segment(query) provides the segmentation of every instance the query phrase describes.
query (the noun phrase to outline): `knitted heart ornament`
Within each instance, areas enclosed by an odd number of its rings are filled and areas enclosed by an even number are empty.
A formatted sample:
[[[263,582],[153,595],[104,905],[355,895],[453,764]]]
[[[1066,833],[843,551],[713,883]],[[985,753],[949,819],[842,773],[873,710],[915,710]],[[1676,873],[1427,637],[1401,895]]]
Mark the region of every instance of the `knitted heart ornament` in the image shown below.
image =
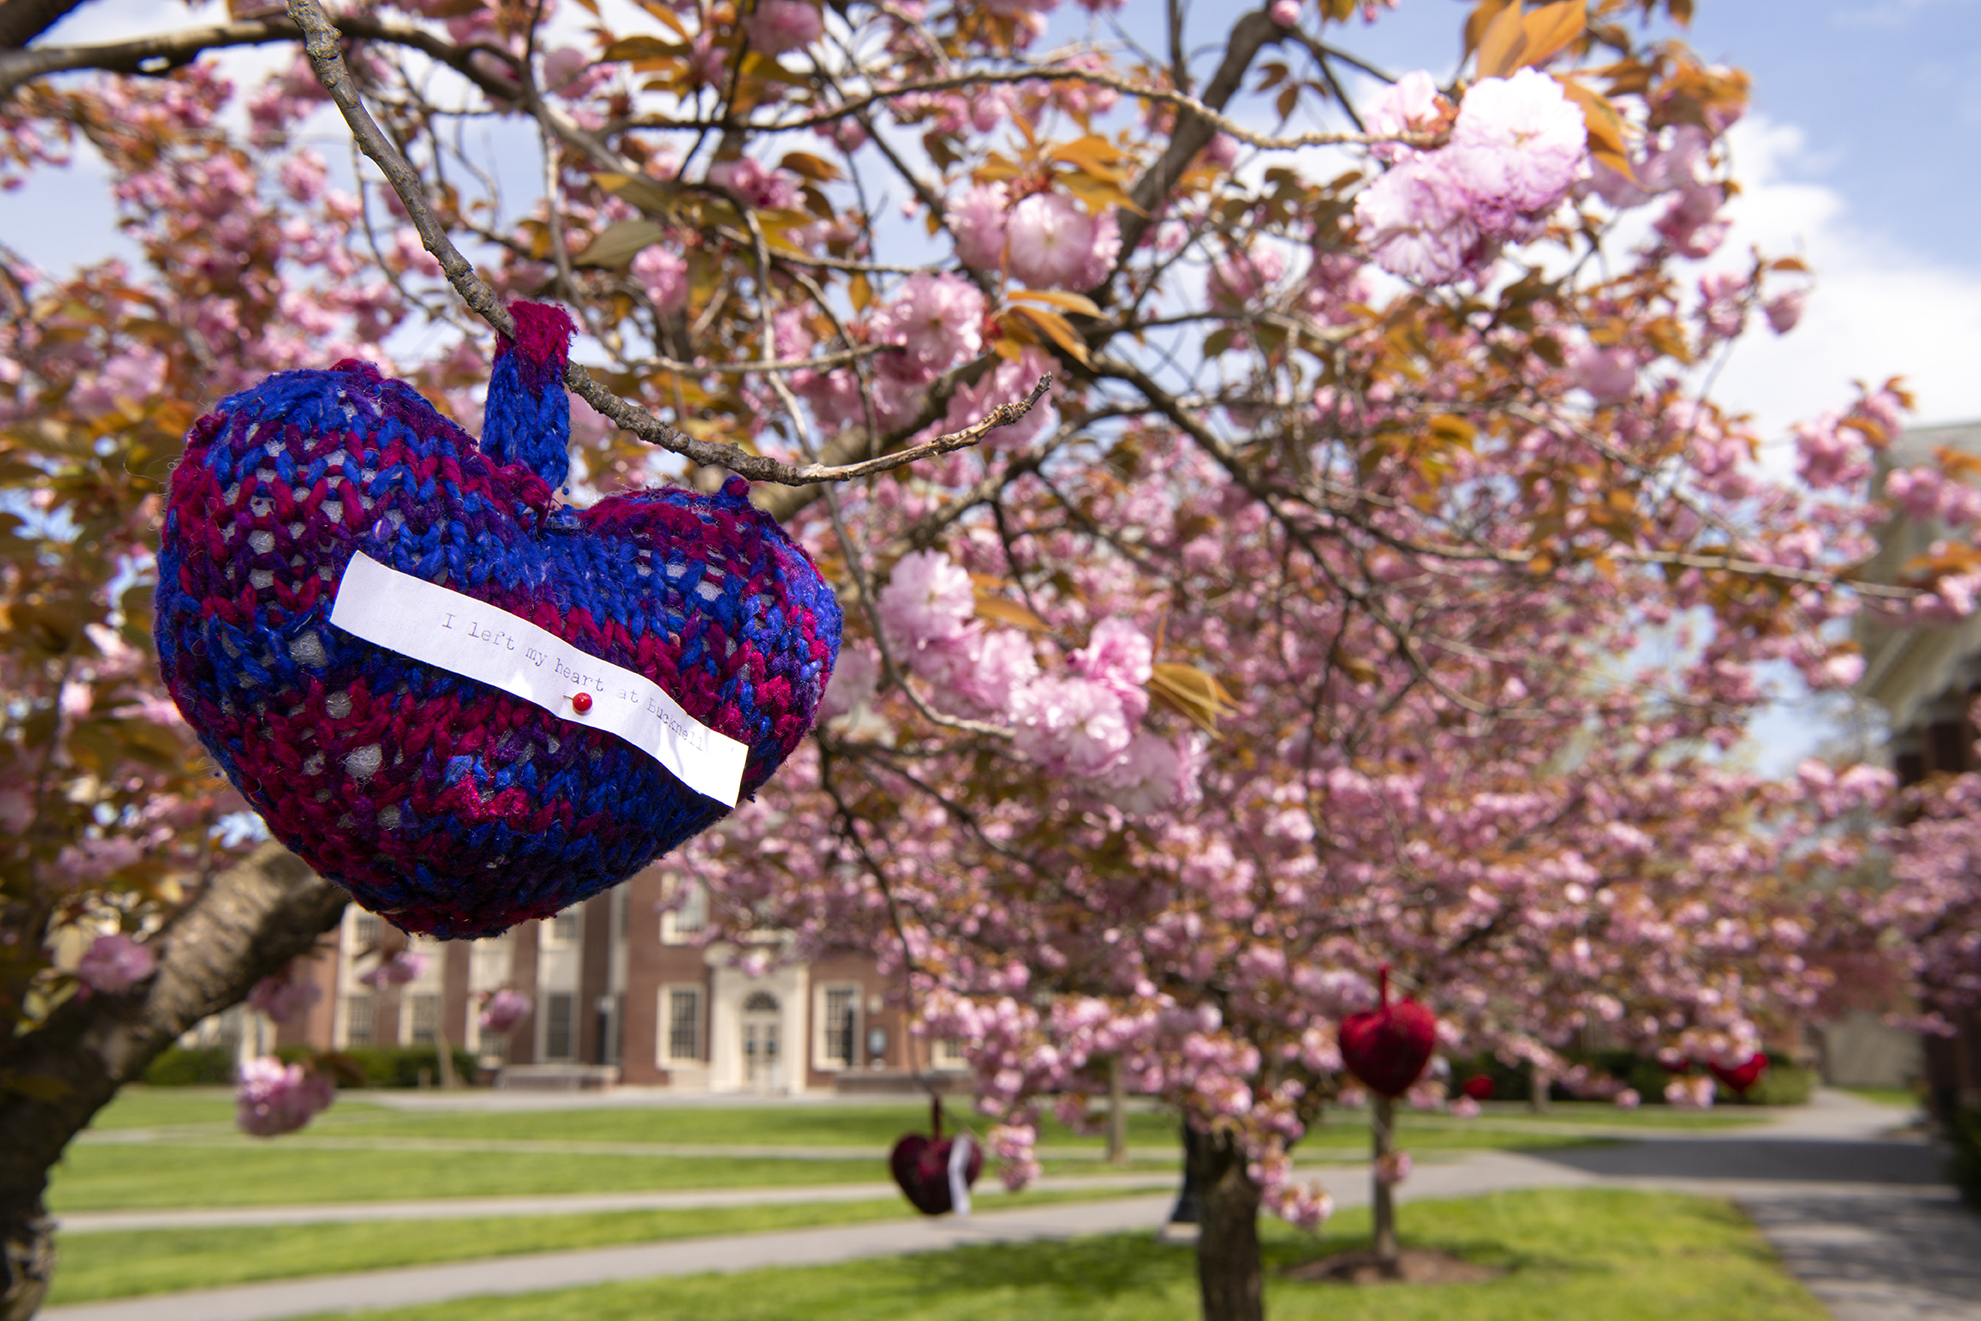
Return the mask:
[[[890,1154],[890,1172],[912,1205],[926,1215],[937,1216],[957,1209],[956,1184],[960,1181],[964,1194],[963,1209],[967,1210],[967,1190],[980,1176],[984,1162],[983,1150],[967,1135],[947,1140],[941,1137],[942,1117],[939,1098],[932,1098],[932,1136],[909,1134],[898,1140]],[[957,1154],[956,1143],[967,1144],[961,1156]]]
[[[359,566],[491,611],[469,636],[499,649],[505,638],[488,620],[556,641],[583,664],[660,690],[696,723],[740,745],[740,795],[754,794],[810,730],[840,642],[841,611],[813,564],[732,476],[717,496],[672,489],[614,494],[579,512],[553,499],[568,470],[569,404],[562,382],[573,325],[559,308],[516,303],[517,338],[498,344],[480,446],[408,385],[353,359],[325,371],[284,372],[227,399],[195,424],[172,480],[160,549],[155,630],[163,677],[181,712],[279,840],[368,908],[409,932],[478,938],[557,912],[623,879],[724,816],[733,804],[697,792],[629,739],[585,723],[594,677],[573,672],[572,710],[551,710],[479,680],[365,640],[330,622],[346,574]]]
[[[1392,1098],[1402,1095],[1421,1075],[1435,1050],[1436,1019],[1424,1005],[1406,998],[1390,1004],[1387,965],[1380,972],[1380,1008],[1347,1016],[1341,1022],[1338,1033],[1341,1056],[1348,1069],[1373,1091]]]
[[[1709,1062],[1706,1066],[1715,1078],[1739,1095],[1743,1095],[1757,1082],[1769,1065],[1765,1053],[1757,1053],[1742,1064],[1733,1068]]]

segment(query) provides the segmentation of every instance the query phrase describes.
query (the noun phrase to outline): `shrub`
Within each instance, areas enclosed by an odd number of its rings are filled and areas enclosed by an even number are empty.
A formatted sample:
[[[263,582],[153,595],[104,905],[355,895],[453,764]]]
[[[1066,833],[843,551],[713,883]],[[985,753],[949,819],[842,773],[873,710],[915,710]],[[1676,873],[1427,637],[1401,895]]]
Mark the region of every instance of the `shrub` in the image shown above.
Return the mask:
[[[336,1069],[329,1070],[339,1087],[413,1088],[418,1086],[421,1071],[425,1069],[430,1084],[439,1084],[436,1050],[430,1046],[356,1046],[338,1053],[362,1072],[363,1080],[360,1084]],[[466,1082],[477,1077],[478,1063],[473,1053],[457,1047],[451,1051],[457,1075]],[[281,1059],[292,1061],[308,1057],[312,1052],[304,1048],[285,1048],[277,1053]]]
[[[143,1082],[155,1086],[228,1085],[234,1081],[235,1058],[232,1050],[222,1046],[192,1048],[173,1046],[158,1055],[144,1071]]]

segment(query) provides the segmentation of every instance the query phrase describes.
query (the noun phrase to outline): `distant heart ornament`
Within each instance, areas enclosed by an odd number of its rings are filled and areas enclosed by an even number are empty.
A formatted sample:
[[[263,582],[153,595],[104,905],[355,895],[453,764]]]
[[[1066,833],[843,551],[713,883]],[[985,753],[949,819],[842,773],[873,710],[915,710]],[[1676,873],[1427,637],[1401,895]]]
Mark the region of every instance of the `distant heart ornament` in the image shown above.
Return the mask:
[[[1338,1034],[1341,1055],[1348,1069],[1370,1089],[1391,1099],[1402,1095],[1421,1076],[1436,1046],[1436,1019],[1422,1004],[1407,998],[1392,1004],[1389,999],[1389,969],[1385,964],[1380,973],[1380,1008],[1347,1016],[1341,1022]]]
[[[1731,1068],[1717,1064],[1709,1063],[1705,1066],[1717,1080],[1731,1089],[1738,1095],[1744,1095],[1759,1079],[1769,1066],[1765,1053],[1756,1053],[1741,1065]]]
[[[407,384],[353,359],[325,371],[284,372],[229,398],[195,424],[171,485],[158,563],[155,636],[166,686],[208,749],[285,846],[402,930],[451,938],[493,936],[522,921],[549,916],[618,882],[715,822],[760,788],[811,729],[840,644],[841,610],[813,563],[732,477],[714,496],[676,489],[626,491],[578,511],[554,499],[568,472],[569,402],[562,384],[573,324],[560,308],[514,303],[517,337],[499,341],[479,445]]]
[[[967,1133],[948,1140],[942,1137],[942,1110],[940,1097],[931,1097],[931,1136],[908,1134],[897,1141],[890,1155],[890,1171],[909,1201],[925,1215],[936,1216],[953,1211],[967,1215],[970,1208],[968,1191],[983,1171],[984,1158],[982,1149]]]
[[[1465,1097],[1477,1102],[1481,1102],[1491,1099],[1495,1089],[1490,1075],[1478,1074],[1466,1080],[1460,1090]]]

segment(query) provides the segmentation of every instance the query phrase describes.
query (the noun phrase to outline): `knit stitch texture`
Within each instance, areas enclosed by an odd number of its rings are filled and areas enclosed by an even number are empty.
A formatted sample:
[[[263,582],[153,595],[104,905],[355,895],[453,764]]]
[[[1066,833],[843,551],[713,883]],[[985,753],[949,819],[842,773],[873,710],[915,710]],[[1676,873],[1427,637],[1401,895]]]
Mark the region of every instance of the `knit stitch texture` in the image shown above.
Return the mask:
[[[522,617],[594,656],[649,677],[701,723],[749,746],[741,790],[752,796],[810,731],[841,640],[841,610],[806,553],[747,499],[748,483],[733,475],[716,496],[675,489],[624,492],[577,511],[554,500],[568,470],[569,402],[561,383],[573,325],[559,308],[517,303],[518,338],[498,344],[480,446],[409,386],[353,359],[325,371],[284,372],[229,398],[195,424],[172,480],[159,560],[155,633],[164,679],[180,710],[278,838],[325,876],[403,930],[451,938],[495,935],[521,921],[549,916],[618,882],[726,815],[729,806],[695,793],[635,746],[467,678],[378,647],[332,626],[328,616],[352,552]]]

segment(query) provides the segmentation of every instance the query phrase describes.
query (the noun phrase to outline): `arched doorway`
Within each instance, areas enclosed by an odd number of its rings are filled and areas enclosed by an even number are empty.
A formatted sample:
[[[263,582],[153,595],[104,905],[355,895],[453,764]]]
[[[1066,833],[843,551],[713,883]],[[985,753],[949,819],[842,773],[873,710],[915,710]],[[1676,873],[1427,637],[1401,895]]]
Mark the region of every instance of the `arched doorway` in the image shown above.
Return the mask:
[[[749,995],[743,1003],[741,1014],[744,1083],[748,1088],[773,1089],[782,1085],[780,1038],[781,1010],[778,999],[769,992],[759,990]]]

